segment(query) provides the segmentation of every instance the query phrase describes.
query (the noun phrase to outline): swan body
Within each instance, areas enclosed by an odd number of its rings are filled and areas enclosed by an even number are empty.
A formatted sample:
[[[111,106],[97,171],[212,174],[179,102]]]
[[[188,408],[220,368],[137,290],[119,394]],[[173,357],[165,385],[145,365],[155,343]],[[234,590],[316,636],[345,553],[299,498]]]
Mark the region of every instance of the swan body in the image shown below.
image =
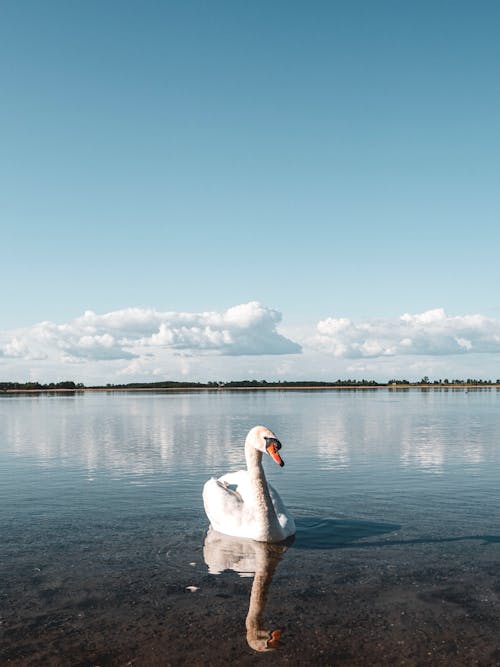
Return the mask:
[[[224,534],[241,538],[248,538],[262,542],[281,542],[295,533],[295,523],[276,490],[267,482],[262,465],[262,453],[268,453],[280,466],[284,464],[278,452],[282,445],[273,432],[262,426],[256,426],[248,433],[245,443],[245,454],[247,469],[224,475],[218,479],[212,478],[205,483],[203,490],[203,498],[205,510],[213,528]]]

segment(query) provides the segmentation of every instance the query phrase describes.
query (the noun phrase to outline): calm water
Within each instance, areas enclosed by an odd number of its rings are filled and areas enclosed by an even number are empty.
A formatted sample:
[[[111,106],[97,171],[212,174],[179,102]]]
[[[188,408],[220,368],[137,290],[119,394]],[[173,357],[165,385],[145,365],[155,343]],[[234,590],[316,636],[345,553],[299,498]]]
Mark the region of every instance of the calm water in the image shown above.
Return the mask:
[[[481,518],[496,520],[500,489],[500,391],[418,391],[398,392],[378,390],[374,391],[218,393],[184,394],[90,394],[70,396],[7,396],[0,399],[0,515],[2,520],[71,517],[75,519],[90,512],[105,516],[160,513],[166,518],[186,513],[196,521],[205,521],[199,493],[206,478],[244,467],[243,444],[247,430],[256,423],[268,425],[281,437],[286,467],[282,470],[266,459],[266,474],[297,515],[369,518],[394,521],[416,521],[415,527],[428,527],[433,521],[445,518],[449,527],[472,526]]]
[[[266,459],[265,472],[299,522],[298,535],[279,570],[291,575],[311,550],[374,546],[398,548],[402,545],[449,545],[479,540],[493,550],[500,549],[500,393],[495,390],[459,391],[417,391],[365,390],[359,391],[266,392],[165,394],[144,393],[22,396],[0,396],[0,555],[8,573],[0,592],[0,630],[6,632],[10,647],[7,657],[22,664],[36,664],[39,647],[23,644],[26,624],[35,623],[33,631],[41,643],[51,621],[64,609],[83,645],[85,632],[82,597],[105,583],[116,596],[119,576],[130,582],[156,575],[163,565],[171,578],[162,583],[174,593],[172,586],[206,581],[207,568],[202,558],[203,538],[207,525],[200,496],[204,480],[244,466],[243,443],[248,428],[261,422],[275,431],[283,444],[284,469]],[[63,573],[77,570],[83,562],[89,581],[77,581]],[[74,588],[74,598],[63,600],[63,591]],[[121,632],[119,627],[109,626],[108,633]],[[47,663],[58,661],[42,653]]]

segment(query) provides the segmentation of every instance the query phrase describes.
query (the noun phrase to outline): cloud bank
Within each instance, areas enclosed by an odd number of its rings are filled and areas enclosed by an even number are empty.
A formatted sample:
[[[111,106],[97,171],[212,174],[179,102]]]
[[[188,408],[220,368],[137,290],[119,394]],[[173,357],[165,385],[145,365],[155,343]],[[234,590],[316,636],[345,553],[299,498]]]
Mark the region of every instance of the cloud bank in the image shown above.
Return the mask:
[[[311,347],[334,357],[349,359],[387,357],[402,355],[452,355],[472,353],[500,353],[500,321],[477,314],[460,316],[450,316],[441,308],[413,315],[405,314],[396,320],[365,321],[356,323],[346,318],[327,318],[318,322],[316,335],[309,340]]]
[[[127,308],[102,314],[88,310],[79,317],[65,323],[43,322],[15,331],[0,331],[0,380],[24,381],[31,379],[48,382],[60,379],[99,383],[160,379],[221,380],[254,378],[261,379],[318,379],[329,380],[345,377],[367,377],[383,381],[391,377],[419,378],[424,375],[440,377],[482,376],[496,378],[500,349],[500,321],[479,314],[451,316],[440,308],[417,314],[406,314],[394,319],[357,321],[340,317],[329,317],[294,330],[281,329],[282,314],[255,301],[217,312],[166,312],[145,308]]]
[[[99,315],[89,310],[79,317],[67,323],[61,324],[46,321],[11,334],[0,334],[0,352],[3,357],[30,360],[41,360],[56,356],[64,362],[93,361],[131,360],[153,352],[158,349],[169,349],[191,354],[210,353],[229,356],[252,355],[276,355],[301,353],[301,346],[277,332],[277,327],[281,320],[281,314],[256,302],[251,302],[232,307],[221,313],[215,312],[190,313],[182,312],[162,312],[152,309],[128,308]]]

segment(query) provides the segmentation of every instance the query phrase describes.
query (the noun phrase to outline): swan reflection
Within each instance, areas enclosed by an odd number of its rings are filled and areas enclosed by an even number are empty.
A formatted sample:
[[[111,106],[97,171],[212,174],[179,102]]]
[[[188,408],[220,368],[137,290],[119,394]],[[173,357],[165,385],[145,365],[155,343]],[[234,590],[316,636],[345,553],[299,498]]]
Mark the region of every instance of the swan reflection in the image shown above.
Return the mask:
[[[277,566],[288,546],[293,541],[272,544],[254,541],[250,539],[231,537],[215,531],[210,527],[206,535],[203,552],[206,565],[211,574],[220,574],[226,570],[232,570],[236,572],[242,577],[254,577],[250,596],[248,613],[246,619],[246,637],[248,645],[256,651],[266,651],[275,650],[280,645],[281,629],[269,630],[264,628],[264,624],[262,619],[267,601],[268,591]]]

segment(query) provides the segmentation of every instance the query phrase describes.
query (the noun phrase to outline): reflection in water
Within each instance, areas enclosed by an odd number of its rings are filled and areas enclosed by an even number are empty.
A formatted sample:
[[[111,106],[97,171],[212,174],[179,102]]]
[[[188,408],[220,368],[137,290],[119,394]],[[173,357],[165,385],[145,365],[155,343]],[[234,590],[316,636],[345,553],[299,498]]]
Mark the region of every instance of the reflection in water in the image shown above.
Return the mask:
[[[284,552],[291,541],[287,543],[273,544],[258,542],[252,540],[227,536],[215,531],[210,527],[206,535],[203,552],[205,561],[211,574],[219,574],[226,570],[233,570],[243,577],[254,576],[250,597],[248,613],[246,619],[246,636],[249,647],[257,651],[267,651],[276,649],[279,645],[281,634],[280,629],[266,630],[263,626],[262,617],[266,606],[268,591],[276,568]]]
[[[286,439],[291,465],[310,466],[329,473],[359,471],[389,459],[403,468],[443,474],[450,465],[483,466],[490,458],[497,466],[498,394],[473,396],[464,404],[464,395],[426,394],[424,403],[421,393],[395,394],[381,391],[374,395],[331,392],[322,394],[246,394],[140,395],[134,394],[51,397],[19,397],[0,400],[0,450],[19,457],[28,456],[41,467],[80,467],[91,477],[103,469],[114,475],[153,475],[159,471],[171,471],[181,465],[190,471],[227,469],[227,465],[241,466],[243,459],[241,449],[234,446],[252,423],[265,420]],[[179,456],[188,441],[191,457]]]
[[[223,451],[226,460],[235,464],[240,463],[241,451],[226,444],[242,438],[223,410],[219,413],[220,396],[168,395],[117,395],[98,394],[74,397],[20,397],[8,403],[0,402],[0,455],[4,448],[18,456],[30,456],[41,467],[82,467],[90,478],[103,469],[115,477],[127,475],[145,476],[175,469],[181,465],[190,470],[214,469],[221,460]],[[189,441],[191,457],[179,456],[185,441]]]
[[[443,474],[443,470],[445,459],[444,445],[439,441],[439,436],[434,434],[429,434],[427,439],[424,434],[414,440],[406,439],[402,439],[401,452],[401,465],[409,468],[414,467],[433,474],[439,475]]]
[[[277,431],[287,447],[286,471],[269,465],[265,474],[271,484],[277,482],[292,514],[401,521],[421,507],[423,516],[453,508],[453,520],[462,525],[472,511],[486,516],[498,493],[500,409],[500,392],[468,393],[397,393],[380,389],[376,393],[344,392],[280,392],[180,394],[88,394],[69,397],[0,397],[0,513],[32,513],[55,516],[61,513],[75,516],[90,509],[98,514],[128,511],[138,512],[187,510],[204,523],[201,489],[209,474],[218,477],[229,469],[239,470],[245,463],[240,443],[251,425],[264,422]]]
[[[350,466],[349,438],[347,429],[348,427],[347,420],[340,414],[338,413],[331,416],[328,421],[328,425],[323,436],[317,443],[317,449],[321,464],[322,469],[328,470],[345,469]]]

